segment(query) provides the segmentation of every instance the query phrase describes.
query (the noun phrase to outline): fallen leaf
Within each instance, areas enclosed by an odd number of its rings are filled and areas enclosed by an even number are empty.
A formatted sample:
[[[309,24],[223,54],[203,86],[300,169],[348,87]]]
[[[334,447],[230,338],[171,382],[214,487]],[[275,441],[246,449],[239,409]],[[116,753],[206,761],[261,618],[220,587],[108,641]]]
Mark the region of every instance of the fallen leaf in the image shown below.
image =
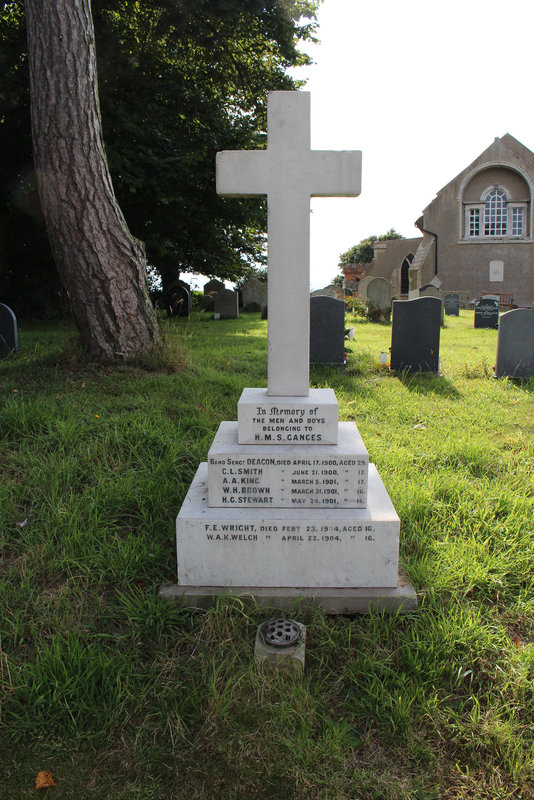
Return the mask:
[[[37,790],[51,787],[56,785],[54,781],[51,773],[47,771],[42,771],[37,774],[35,789]]]

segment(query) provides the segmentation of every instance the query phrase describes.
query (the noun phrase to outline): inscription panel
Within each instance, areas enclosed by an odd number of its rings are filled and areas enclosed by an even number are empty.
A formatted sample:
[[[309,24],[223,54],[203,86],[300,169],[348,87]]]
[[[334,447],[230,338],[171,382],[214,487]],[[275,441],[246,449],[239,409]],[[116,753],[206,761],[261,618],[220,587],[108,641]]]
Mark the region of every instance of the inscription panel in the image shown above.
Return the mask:
[[[278,397],[268,396],[266,389],[245,388],[238,403],[238,440],[240,444],[280,445],[285,444],[337,444],[338,404],[332,389],[310,389],[309,395],[302,397]]]
[[[282,450],[275,445],[263,445],[259,448],[237,444],[237,423],[222,422],[208,455],[209,473],[209,507],[290,507],[311,508],[332,507],[359,508],[367,506],[368,454],[355,424],[350,422],[339,423],[338,445],[287,445]]]
[[[370,465],[368,507],[360,509],[317,509],[307,513],[300,509],[264,508],[260,511],[241,508],[209,508],[207,501],[207,463],[200,466],[177,519],[178,580],[180,585],[216,586],[365,587],[397,586],[399,520],[374,465]]]

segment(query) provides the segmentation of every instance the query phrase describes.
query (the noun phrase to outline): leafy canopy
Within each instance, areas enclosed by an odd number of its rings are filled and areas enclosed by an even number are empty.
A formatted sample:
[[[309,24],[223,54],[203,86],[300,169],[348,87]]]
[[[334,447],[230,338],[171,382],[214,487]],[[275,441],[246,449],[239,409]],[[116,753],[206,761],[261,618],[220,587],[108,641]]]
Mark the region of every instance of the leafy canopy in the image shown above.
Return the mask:
[[[266,208],[260,200],[223,200],[215,192],[215,153],[220,150],[265,147],[267,91],[296,89],[300,85],[287,74],[287,68],[310,61],[298,48],[301,42],[314,39],[317,0],[93,0],[100,99],[105,146],[115,191],[132,233],[145,242],[149,263],[160,273],[165,287],[178,278],[180,272],[192,271],[232,280],[265,261]],[[37,209],[32,220],[20,204],[21,186],[25,187],[26,204],[35,192],[32,170],[27,64],[23,0],[11,0],[0,13],[0,61],[2,84],[0,99],[0,187],[1,218],[12,214],[30,247],[25,260],[40,263],[43,275],[53,276],[49,251],[44,249],[37,202],[31,201]],[[8,253],[0,253],[0,277],[10,271],[10,281],[17,284],[16,263],[22,259],[16,236]]]
[[[372,235],[362,240],[357,244],[350,248],[345,252],[341,254],[338,266],[342,269],[348,265],[357,263],[362,264],[368,264],[374,259],[374,242],[381,241],[406,238],[392,228],[384,234],[378,236]]]

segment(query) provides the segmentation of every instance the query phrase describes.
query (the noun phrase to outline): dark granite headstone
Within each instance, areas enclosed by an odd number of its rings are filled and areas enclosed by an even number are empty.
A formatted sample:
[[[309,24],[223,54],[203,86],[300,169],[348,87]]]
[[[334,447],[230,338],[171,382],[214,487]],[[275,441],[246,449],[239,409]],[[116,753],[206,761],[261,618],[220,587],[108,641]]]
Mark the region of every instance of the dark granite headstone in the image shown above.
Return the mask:
[[[454,293],[449,293],[445,295],[445,311],[446,315],[451,316],[459,316],[460,298],[458,294]]]
[[[169,290],[166,306],[168,316],[179,317],[189,317],[191,310],[191,294],[189,286],[183,282]]]
[[[222,289],[215,295],[214,302],[214,312],[220,315],[220,318],[237,318],[239,315],[238,303],[239,297],[237,292],[227,289]]]
[[[338,366],[344,366],[345,360],[344,356],[345,314],[345,301],[322,295],[310,297],[310,363],[321,363]]]
[[[479,300],[475,301],[474,312],[474,328],[498,329],[499,320],[499,298],[495,299],[490,297],[484,297]]]
[[[526,308],[512,310],[504,313],[499,317],[496,367],[495,372],[497,378],[507,376],[515,378],[527,378],[534,377],[534,311]]]
[[[391,344],[391,369],[398,371],[437,373],[439,368],[439,350],[442,303],[439,298],[429,297],[422,297],[411,300],[403,301],[393,301],[392,335]]]
[[[18,336],[17,321],[14,313],[11,308],[0,302],[0,354],[5,354],[11,351],[18,349]]]
[[[445,309],[443,300],[443,296],[441,292],[437,287],[432,284],[428,284],[421,288],[419,292],[419,297],[434,297],[439,299],[442,304],[441,309],[441,325],[444,326]]]
[[[344,291],[346,297],[351,297],[353,296],[353,292],[351,289],[347,288],[345,288]]]

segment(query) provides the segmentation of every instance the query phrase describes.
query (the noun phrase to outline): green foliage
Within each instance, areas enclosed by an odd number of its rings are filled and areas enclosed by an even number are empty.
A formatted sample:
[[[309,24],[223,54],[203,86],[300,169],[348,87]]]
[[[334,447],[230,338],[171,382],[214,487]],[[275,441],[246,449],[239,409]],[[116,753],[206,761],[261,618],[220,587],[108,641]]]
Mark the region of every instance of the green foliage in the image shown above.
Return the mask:
[[[392,228],[384,234],[378,236],[372,235],[360,241],[359,243],[340,255],[339,266],[342,270],[344,267],[354,263],[365,264],[371,263],[374,257],[374,251],[373,247],[375,242],[389,240],[406,238]]]
[[[215,155],[218,150],[258,148],[265,144],[266,95],[269,90],[297,88],[298,84],[287,73],[288,68],[308,61],[297,49],[298,43],[313,38],[316,0],[157,0],[95,0],[92,4],[96,38],[100,102],[107,156],[116,194],[132,233],[146,244],[148,260],[162,276],[164,291],[183,272],[193,271],[223,279],[235,279],[265,259],[266,204],[258,200],[224,200],[215,193]],[[3,298],[19,310],[20,285],[38,300],[57,290],[57,278],[40,219],[32,164],[23,0],[11,0],[0,14],[0,65],[2,72],[2,93],[0,97],[0,201],[2,230],[13,230],[13,236],[4,239],[0,252],[0,276],[3,280]],[[25,263],[32,266],[34,274],[23,271]]]
[[[366,300],[360,295],[356,294],[356,295],[345,297],[345,307],[348,312],[355,316],[364,318],[367,317],[368,308]]]

